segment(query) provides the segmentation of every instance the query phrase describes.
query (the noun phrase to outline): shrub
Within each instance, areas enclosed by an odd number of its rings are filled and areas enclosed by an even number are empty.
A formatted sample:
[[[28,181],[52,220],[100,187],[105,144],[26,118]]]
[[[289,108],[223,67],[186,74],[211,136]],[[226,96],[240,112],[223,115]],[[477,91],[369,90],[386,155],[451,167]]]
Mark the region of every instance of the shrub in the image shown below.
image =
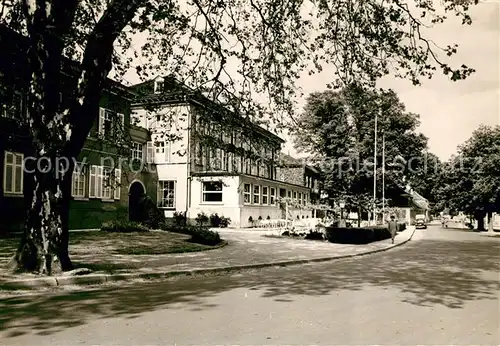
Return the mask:
[[[398,223],[398,232],[401,232],[405,230],[406,228],[406,223]]]
[[[110,232],[120,232],[124,233],[139,232],[148,232],[150,228],[140,223],[121,220],[113,220],[111,221],[107,221],[103,223],[101,227],[101,231]]]
[[[210,223],[212,227],[219,227],[221,222],[221,217],[219,217],[217,213],[213,213],[215,214],[211,214],[209,218],[210,219]]]
[[[268,215],[266,219],[266,220],[270,220],[271,219],[269,215]]]
[[[202,227],[191,227],[190,230],[191,237],[190,241],[196,243],[200,244],[213,246],[218,244],[222,241],[221,240],[219,233],[217,232],[212,231]]]
[[[186,212],[174,212],[173,216],[175,225],[182,226],[186,226],[187,222],[187,219]]]
[[[231,222],[231,219],[227,217],[222,216],[221,218],[219,227],[224,228],[228,227]]]
[[[208,223],[209,219],[209,218],[203,211],[202,213],[198,213],[196,219],[195,219],[197,223],[199,226],[203,226],[204,224]]]
[[[166,224],[161,227],[162,230],[177,233],[186,234],[190,234],[189,229],[193,226],[170,224]]]
[[[155,202],[154,202],[150,196],[145,195],[139,202],[140,218],[146,226],[153,229],[157,229],[161,227],[161,225],[165,223],[165,216],[163,210],[159,209]]]
[[[315,230],[310,230],[308,234],[305,237],[305,239],[312,240],[324,240],[324,237],[323,232]]]
[[[283,236],[290,236],[290,232],[289,231],[285,231],[280,235]]]

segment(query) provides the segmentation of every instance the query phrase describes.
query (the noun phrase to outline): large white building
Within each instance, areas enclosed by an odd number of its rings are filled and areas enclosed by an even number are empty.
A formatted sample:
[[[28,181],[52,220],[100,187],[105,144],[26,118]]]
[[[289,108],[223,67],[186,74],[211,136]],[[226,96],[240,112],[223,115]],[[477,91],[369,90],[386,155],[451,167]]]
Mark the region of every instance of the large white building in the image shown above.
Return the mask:
[[[230,227],[245,227],[253,225],[257,220],[311,217],[312,212],[305,207],[310,204],[311,188],[306,184],[292,183],[278,179],[280,156],[283,140],[269,131],[236,114],[181,85],[171,78],[158,77],[154,80],[137,85],[133,88],[138,95],[138,102],[132,105],[132,111],[137,125],[152,131],[152,140],[144,149],[137,143],[137,151],[145,154],[147,162],[155,162],[159,181],[158,206],[164,210],[166,217],[172,217],[175,212],[186,212],[188,219],[195,219],[199,213],[210,214],[214,213],[231,219]],[[278,200],[290,197],[287,209]]]

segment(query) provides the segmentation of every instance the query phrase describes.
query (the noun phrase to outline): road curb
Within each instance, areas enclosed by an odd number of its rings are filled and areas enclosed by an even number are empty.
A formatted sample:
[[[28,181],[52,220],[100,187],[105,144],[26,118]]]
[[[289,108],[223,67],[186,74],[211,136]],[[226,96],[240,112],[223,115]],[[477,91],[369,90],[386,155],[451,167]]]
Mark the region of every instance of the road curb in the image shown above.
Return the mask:
[[[358,257],[386,251],[403,245],[410,241],[415,233],[415,228],[409,238],[401,242],[377,249],[350,254],[325,257],[307,259],[271,262],[241,265],[183,270],[175,270],[159,272],[141,273],[107,274],[93,274],[78,276],[68,276],[48,277],[18,280],[1,283],[1,288],[9,290],[28,288],[33,288],[56,287],[74,285],[91,285],[102,284],[108,282],[128,281],[136,279],[143,279],[147,280],[168,278],[178,276],[192,276],[198,274],[210,274],[234,272],[243,270],[290,266],[311,263],[325,262],[348,258]]]

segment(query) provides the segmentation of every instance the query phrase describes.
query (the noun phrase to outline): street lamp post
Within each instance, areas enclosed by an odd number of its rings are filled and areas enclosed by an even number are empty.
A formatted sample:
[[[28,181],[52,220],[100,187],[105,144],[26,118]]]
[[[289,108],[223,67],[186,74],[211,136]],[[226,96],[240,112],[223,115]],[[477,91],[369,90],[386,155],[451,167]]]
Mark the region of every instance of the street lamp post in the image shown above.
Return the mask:
[[[340,211],[340,227],[345,227],[346,224],[344,219],[343,212],[345,206],[345,202],[344,201],[340,201],[339,203]]]

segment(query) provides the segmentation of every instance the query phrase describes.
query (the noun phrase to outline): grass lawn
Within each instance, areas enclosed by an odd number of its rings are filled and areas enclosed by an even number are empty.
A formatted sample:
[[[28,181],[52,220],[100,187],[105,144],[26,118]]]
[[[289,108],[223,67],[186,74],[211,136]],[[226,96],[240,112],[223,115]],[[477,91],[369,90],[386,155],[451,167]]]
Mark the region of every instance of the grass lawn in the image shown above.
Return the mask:
[[[113,272],[134,267],[140,266],[141,261],[139,259],[130,261],[123,258],[117,259],[115,255],[127,255],[131,256],[138,255],[151,255],[170,254],[203,251],[218,248],[225,243],[215,246],[208,246],[190,242],[190,236],[182,234],[163,231],[159,232],[129,233],[111,233],[99,231],[89,231],[87,232],[70,232],[70,242],[69,247],[70,255],[74,262],[76,268],[81,267],[85,267],[97,271]],[[0,261],[6,261],[14,254],[19,242],[19,238],[0,238]]]

